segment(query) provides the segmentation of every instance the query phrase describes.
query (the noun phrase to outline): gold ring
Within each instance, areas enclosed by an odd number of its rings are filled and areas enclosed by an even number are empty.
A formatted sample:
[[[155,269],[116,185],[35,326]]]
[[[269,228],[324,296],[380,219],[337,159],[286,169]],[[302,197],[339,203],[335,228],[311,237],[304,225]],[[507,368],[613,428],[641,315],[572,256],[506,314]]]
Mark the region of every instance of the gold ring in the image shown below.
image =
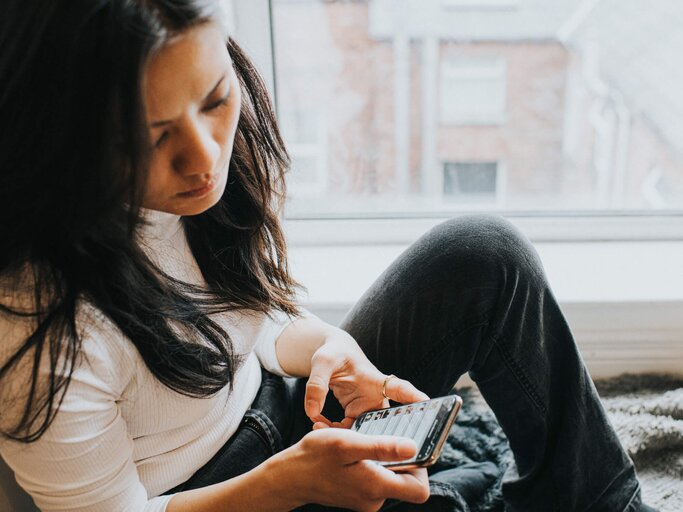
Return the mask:
[[[388,382],[391,378],[395,378],[395,375],[391,374],[391,375],[386,376],[383,382],[382,389],[382,394],[385,399],[389,399],[389,398],[386,394],[386,386]]]

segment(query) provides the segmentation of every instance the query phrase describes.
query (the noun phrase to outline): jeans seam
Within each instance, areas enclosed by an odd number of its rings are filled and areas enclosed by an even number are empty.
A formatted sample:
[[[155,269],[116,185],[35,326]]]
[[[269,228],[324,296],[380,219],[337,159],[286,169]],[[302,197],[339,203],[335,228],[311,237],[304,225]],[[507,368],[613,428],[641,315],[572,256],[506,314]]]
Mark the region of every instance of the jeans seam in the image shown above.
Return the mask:
[[[264,412],[258,409],[249,409],[245,415],[249,415],[261,425],[261,427],[268,438],[270,446],[271,454],[275,454],[281,449],[273,431],[275,428],[270,419]]]
[[[533,385],[526,375],[525,371],[520,364],[519,364],[501,341],[502,341],[502,337],[497,334],[493,334],[491,337],[493,343],[498,350],[505,364],[512,372],[520,384],[527,395],[538,409],[545,415],[547,412],[547,408],[543,403],[543,401]]]
[[[586,510],[590,511],[595,504],[602,499],[605,494],[620,477],[625,473],[632,470],[631,466],[625,468],[616,475],[603,490],[602,493],[591,502]],[[628,512],[628,509],[641,491],[640,485],[638,484],[634,492],[625,507],[622,512]]]
[[[629,512],[629,510],[628,510],[634,502],[639,496],[641,492],[641,488],[639,484],[635,490],[625,508],[623,512]]]
[[[493,333],[490,337],[494,345],[498,351],[505,365],[511,372],[516,379],[531,402],[543,415],[547,414],[547,409],[535,387],[528,378],[524,369],[513,356],[503,342],[503,337],[497,333]],[[560,510],[560,506],[557,500],[559,495],[557,482],[554,477],[550,479],[555,495],[554,506],[554,510]]]

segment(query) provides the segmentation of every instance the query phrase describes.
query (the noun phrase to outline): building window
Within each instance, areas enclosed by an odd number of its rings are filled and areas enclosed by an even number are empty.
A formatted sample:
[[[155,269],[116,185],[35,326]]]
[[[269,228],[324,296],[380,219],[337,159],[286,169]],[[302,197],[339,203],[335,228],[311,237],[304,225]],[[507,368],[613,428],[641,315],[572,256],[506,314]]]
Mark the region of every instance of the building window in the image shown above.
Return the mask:
[[[454,124],[458,125],[471,124],[503,124],[505,116],[506,92],[506,69],[504,59],[496,57],[485,57],[481,58],[447,58],[442,61],[441,67],[440,92],[441,120],[442,124]]]
[[[498,162],[445,162],[443,168],[443,195],[445,200],[455,200],[467,203],[475,202],[496,203],[500,194],[500,185],[499,166]]]

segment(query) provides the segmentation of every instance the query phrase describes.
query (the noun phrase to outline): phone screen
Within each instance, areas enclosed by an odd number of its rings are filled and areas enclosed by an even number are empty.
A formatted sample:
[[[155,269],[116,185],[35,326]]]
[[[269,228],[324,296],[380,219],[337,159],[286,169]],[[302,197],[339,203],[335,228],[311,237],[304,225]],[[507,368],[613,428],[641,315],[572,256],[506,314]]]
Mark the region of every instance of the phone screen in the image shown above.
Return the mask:
[[[352,427],[359,432],[370,435],[391,435],[405,437],[414,440],[418,448],[417,455],[410,459],[395,462],[380,462],[388,466],[401,465],[421,464],[427,461],[435,462],[434,452],[441,449],[444,439],[447,434],[444,430],[449,429],[463,401],[455,394],[422,402],[394,407],[365,413],[357,418]]]

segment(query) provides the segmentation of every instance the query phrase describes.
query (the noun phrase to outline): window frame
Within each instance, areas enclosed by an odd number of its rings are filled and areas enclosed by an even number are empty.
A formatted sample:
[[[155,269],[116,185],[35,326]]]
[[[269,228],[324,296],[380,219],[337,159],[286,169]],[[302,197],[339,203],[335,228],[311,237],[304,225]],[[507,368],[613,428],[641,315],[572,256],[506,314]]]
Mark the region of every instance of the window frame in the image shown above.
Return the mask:
[[[683,209],[655,211],[606,211],[526,212],[501,210],[489,212],[507,218],[519,227],[533,242],[630,241],[683,241]],[[310,215],[293,218],[283,215],[283,222],[290,244],[306,246],[338,244],[342,245],[355,244],[369,245],[376,244],[409,243],[432,226],[448,218],[469,212],[457,212],[440,215],[407,212],[400,216],[381,215],[332,217],[321,215]],[[276,99],[277,78],[275,72],[274,27],[272,12],[272,0],[233,0],[236,39],[250,56],[263,78],[272,99]]]

